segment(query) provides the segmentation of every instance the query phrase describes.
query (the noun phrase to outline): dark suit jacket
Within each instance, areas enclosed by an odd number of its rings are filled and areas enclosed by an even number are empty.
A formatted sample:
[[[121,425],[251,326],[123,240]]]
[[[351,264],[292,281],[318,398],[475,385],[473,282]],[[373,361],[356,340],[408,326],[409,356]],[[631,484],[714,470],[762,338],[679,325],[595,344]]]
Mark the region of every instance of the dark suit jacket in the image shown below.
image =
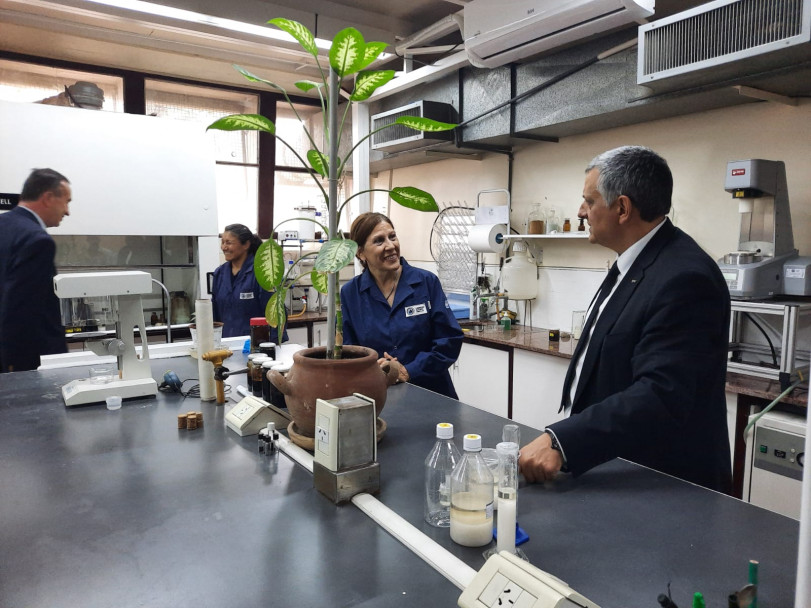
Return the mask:
[[[66,352],[65,331],[61,321],[59,300],[55,294],[53,288],[55,244],[51,236],[44,230],[29,211],[20,207],[16,207],[0,216],[0,361],[3,371],[7,371],[10,365],[17,371],[36,369],[40,362],[40,355]]]
[[[687,235],[667,220],[639,255],[602,312],[590,341],[570,417],[550,426],[564,450],[570,472],[576,475],[615,457],[621,457],[718,491],[731,489],[731,463],[726,418],[725,383],[730,307],[729,291],[716,263]]]

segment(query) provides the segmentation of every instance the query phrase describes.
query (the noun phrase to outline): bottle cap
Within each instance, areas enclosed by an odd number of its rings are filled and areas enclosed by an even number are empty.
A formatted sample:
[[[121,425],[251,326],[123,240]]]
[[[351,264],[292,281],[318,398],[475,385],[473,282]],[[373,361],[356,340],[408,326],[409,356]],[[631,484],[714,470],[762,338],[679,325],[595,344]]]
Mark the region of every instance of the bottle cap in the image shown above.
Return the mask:
[[[264,317],[251,317],[249,323],[250,326],[267,326],[268,324],[267,319]]]
[[[453,424],[449,423],[438,423],[436,427],[436,437],[440,439],[452,439],[454,430]]]
[[[275,430],[275,422],[268,422],[267,425],[267,430],[269,434],[272,434]]]
[[[273,368],[276,362],[272,359],[268,358],[267,360],[263,360],[261,365],[263,369],[268,369],[268,370]],[[256,361],[255,359],[254,362]]]
[[[272,348],[276,346],[276,344],[272,342],[263,342],[259,344],[260,349],[261,348]]]
[[[272,369],[281,373],[285,373],[289,372],[293,364],[289,362],[276,362]]]
[[[466,434],[464,437],[464,447],[463,445],[465,451],[477,452],[481,451],[481,436],[477,434]]]

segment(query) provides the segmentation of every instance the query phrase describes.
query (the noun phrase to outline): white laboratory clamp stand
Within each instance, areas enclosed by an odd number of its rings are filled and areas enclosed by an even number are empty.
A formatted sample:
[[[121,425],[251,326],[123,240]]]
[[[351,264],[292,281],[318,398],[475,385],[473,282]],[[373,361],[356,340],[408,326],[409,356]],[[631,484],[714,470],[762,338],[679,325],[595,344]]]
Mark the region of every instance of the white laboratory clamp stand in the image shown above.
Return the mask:
[[[108,396],[119,396],[123,398],[150,397],[157,395],[157,383],[151,374],[147,338],[140,294],[150,293],[152,289],[151,274],[140,271],[123,271],[117,272],[82,273],[60,274],[54,277],[54,291],[59,298],[69,298],[111,296],[117,337],[92,340],[87,341],[88,349],[100,356],[117,356],[118,376],[109,381],[99,383],[90,378],[84,378],[71,381],[61,389],[67,407],[105,401]],[[141,339],[142,351],[140,357],[135,348],[133,328],[137,328]]]

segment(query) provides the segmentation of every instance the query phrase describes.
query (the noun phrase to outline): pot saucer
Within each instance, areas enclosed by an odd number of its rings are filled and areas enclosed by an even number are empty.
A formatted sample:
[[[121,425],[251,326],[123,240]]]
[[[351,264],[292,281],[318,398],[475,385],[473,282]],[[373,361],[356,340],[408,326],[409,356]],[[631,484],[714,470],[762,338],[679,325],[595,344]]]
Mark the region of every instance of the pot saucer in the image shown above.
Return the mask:
[[[291,421],[287,428],[289,438],[293,443],[306,450],[310,451],[314,451],[314,437],[309,437],[298,432],[298,428],[295,422]],[[379,443],[387,428],[387,424],[383,419],[378,417],[376,421],[376,434],[377,440]]]

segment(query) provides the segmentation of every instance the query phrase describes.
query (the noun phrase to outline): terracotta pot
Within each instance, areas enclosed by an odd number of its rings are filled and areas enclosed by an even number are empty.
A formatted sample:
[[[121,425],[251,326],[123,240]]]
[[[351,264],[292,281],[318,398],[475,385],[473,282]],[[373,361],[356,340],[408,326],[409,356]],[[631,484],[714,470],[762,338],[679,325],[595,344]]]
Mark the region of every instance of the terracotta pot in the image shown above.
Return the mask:
[[[293,365],[285,377],[275,370],[268,371],[268,379],[284,394],[288,410],[296,426],[296,432],[307,437],[314,437],[316,399],[321,398],[326,400],[349,396],[357,392],[375,400],[376,413],[379,417],[385,403],[387,387],[395,383],[399,374],[399,365],[392,365],[386,374],[378,364],[377,352],[370,348],[358,346],[344,346],[342,360],[326,359],[326,346],[300,350],[293,355]]]

